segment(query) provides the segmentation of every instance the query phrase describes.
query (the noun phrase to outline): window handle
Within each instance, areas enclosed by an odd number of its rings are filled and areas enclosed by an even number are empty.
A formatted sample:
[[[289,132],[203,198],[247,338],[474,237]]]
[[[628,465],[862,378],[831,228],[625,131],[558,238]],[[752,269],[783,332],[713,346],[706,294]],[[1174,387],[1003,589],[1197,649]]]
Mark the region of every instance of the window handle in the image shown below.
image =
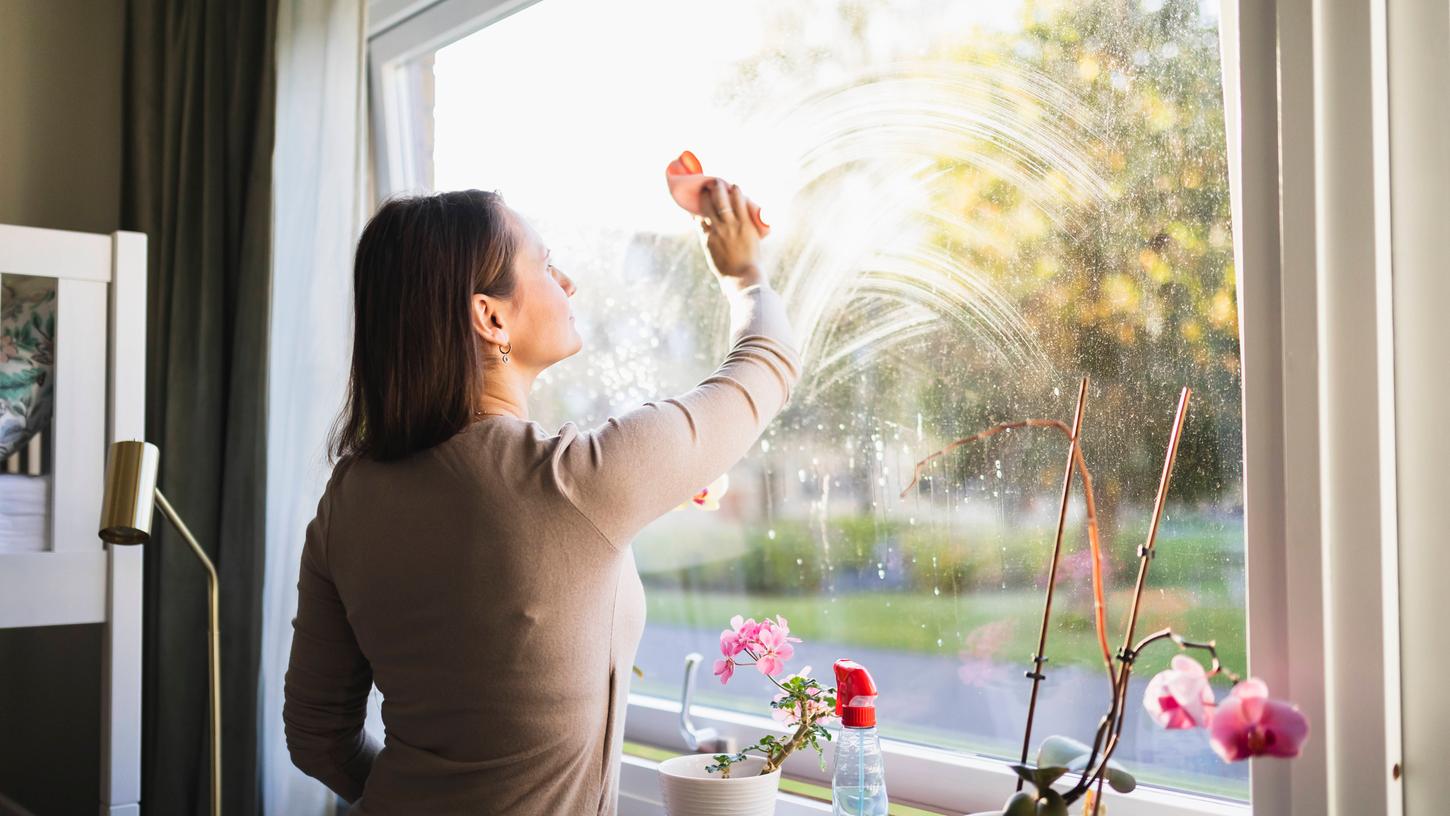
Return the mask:
[[[733,753],[736,749],[736,742],[734,738],[720,735],[715,728],[696,729],[691,719],[690,712],[698,668],[704,658],[700,653],[696,652],[686,656],[680,715],[680,732],[689,751],[705,753]]]

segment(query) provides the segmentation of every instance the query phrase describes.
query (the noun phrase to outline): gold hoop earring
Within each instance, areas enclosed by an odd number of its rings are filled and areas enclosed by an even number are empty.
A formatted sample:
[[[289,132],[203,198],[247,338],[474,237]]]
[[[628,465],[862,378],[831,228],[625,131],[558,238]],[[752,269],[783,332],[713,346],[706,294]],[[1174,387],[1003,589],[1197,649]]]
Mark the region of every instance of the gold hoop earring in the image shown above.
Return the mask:
[[[506,364],[509,363],[509,355],[511,352],[511,343],[501,347],[500,349],[502,357],[502,363]]]

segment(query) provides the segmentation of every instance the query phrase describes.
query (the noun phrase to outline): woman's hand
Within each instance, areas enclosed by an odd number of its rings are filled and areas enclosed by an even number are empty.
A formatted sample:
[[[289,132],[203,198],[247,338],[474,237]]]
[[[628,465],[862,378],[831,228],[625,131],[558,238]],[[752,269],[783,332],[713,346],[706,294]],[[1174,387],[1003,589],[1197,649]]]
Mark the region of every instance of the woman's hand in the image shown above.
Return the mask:
[[[710,267],[719,277],[722,283],[741,288],[766,281],[760,267],[759,250],[759,233],[749,214],[745,197],[738,186],[715,179],[706,183],[701,194],[701,208],[705,215],[697,218],[702,240]]]

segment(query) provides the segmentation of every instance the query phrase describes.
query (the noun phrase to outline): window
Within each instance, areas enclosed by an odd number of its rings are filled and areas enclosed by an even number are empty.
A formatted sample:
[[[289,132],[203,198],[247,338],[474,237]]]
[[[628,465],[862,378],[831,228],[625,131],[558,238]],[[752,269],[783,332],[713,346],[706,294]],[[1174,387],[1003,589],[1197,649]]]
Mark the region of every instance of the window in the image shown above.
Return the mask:
[[[1228,665],[1245,668],[1243,462],[1238,329],[1216,1],[1174,0],[960,3],[937,0],[695,3],[543,0],[480,28],[476,23],[409,55],[405,133],[389,125],[392,187],[496,188],[535,225],[581,290],[575,303],[586,351],[550,372],[535,397],[539,421],[592,423],[640,401],[690,388],[723,356],[725,314],[689,227],[664,191],[663,165],[685,148],[751,193],[773,225],[767,259],[801,336],[807,373],[792,404],[732,475],[720,513],[674,512],[647,530],[634,544],[650,607],[635,692],[675,698],[685,653],[715,654],[719,629],[732,614],[783,614],[806,643],[796,663],[825,674],[837,656],[868,664],[882,686],[882,734],[897,740],[994,757],[1016,757],[1030,685],[1021,674],[1034,650],[1065,446],[1050,432],[1017,431],[959,451],[931,468],[920,488],[901,498],[915,462],[950,441],[1001,421],[1029,417],[1071,418],[1078,376],[1092,377],[1084,439],[1108,550],[1110,632],[1119,632],[1180,385],[1195,392],[1140,629],[1166,625],[1218,641]],[[1035,740],[1052,732],[1089,736],[1108,698],[1092,631],[1080,489],[1076,485]],[[1133,715],[1120,759],[1157,786],[1246,800],[1247,767],[1222,765],[1198,735],[1160,731]],[[723,687],[702,677],[700,702],[759,714],[764,691],[747,677]],[[1136,678],[1140,688],[1170,654],[1153,652]]]

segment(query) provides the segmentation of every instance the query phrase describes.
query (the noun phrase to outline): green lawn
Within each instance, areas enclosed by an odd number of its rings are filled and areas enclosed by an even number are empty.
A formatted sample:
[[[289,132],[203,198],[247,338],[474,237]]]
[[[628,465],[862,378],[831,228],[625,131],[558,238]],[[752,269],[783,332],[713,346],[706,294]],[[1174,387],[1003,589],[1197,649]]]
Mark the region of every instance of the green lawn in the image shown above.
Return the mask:
[[[926,592],[861,592],[830,597],[689,590],[649,585],[646,594],[650,622],[722,629],[735,613],[757,618],[780,614],[789,619],[792,632],[802,638],[905,651],[951,654],[966,651],[975,657],[1026,663],[1034,650],[1042,609],[1040,593],[1015,591],[965,593],[957,597]],[[1190,639],[1217,640],[1226,666],[1239,671],[1245,670],[1244,611],[1226,596],[1176,590],[1147,590],[1137,632],[1139,637],[1168,625]],[[1057,665],[1101,666],[1101,658],[1087,600],[1065,590],[1058,592],[1054,606],[1054,627],[1049,635],[1048,654]],[[1120,589],[1109,595],[1108,642],[1115,651],[1120,646],[1131,593]],[[1143,670],[1152,671],[1168,663],[1173,646],[1166,644],[1147,654]]]

